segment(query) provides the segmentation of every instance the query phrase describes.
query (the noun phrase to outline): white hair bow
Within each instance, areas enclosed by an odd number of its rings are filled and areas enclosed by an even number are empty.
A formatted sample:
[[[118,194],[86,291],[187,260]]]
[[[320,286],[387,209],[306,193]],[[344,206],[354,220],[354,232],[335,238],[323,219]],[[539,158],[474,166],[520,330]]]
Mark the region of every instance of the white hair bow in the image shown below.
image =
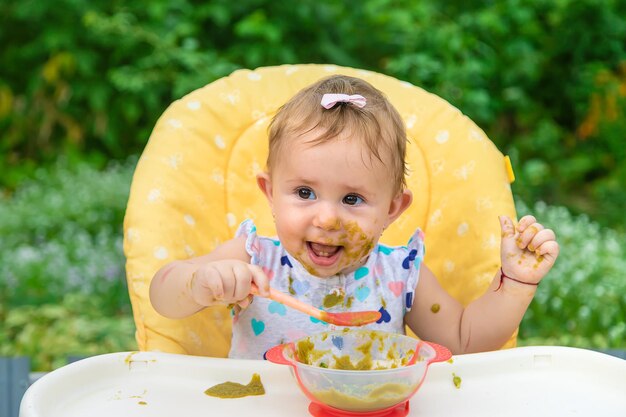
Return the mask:
[[[329,109],[339,103],[343,102],[352,104],[360,108],[364,107],[366,104],[366,98],[362,96],[357,94],[353,95],[341,94],[324,94],[321,100],[321,104],[324,108]]]

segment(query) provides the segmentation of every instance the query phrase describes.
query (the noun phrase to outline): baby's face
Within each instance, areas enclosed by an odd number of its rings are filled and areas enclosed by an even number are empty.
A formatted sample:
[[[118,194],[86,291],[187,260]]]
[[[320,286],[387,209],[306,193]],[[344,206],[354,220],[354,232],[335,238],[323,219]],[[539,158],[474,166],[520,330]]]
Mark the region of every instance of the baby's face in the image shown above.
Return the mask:
[[[314,275],[324,277],[350,272],[363,265],[390,220],[389,215],[394,193],[393,177],[383,163],[370,155],[369,151],[357,140],[342,138],[321,144],[311,145],[307,140],[315,137],[313,132],[284,147],[271,174],[271,203],[274,214],[278,237],[288,252],[297,259]]]

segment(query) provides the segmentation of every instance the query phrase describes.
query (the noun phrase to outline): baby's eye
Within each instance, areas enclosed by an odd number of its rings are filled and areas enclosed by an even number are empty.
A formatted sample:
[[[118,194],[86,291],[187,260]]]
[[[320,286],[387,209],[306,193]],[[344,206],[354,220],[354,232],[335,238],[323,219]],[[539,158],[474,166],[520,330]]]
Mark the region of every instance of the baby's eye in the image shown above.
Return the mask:
[[[357,205],[363,203],[363,199],[357,195],[353,194],[349,194],[344,197],[343,202],[344,204],[351,205]]]
[[[307,200],[312,200],[316,198],[315,194],[312,190],[308,188],[303,187],[296,190],[296,191],[300,199],[301,198]]]

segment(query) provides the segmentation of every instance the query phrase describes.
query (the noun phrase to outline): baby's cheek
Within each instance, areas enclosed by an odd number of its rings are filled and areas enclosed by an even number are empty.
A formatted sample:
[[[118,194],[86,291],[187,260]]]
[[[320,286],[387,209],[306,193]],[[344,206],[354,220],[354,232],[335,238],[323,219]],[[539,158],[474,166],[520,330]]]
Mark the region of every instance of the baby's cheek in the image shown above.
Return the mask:
[[[353,247],[355,251],[365,254],[373,249],[375,238],[374,236],[367,235],[363,234],[361,237],[353,242]]]
[[[351,242],[350,249],[346,251],[346,262],[351,263],[359,261],[368,255],[372,250],[374,246],[374,237],[364,235],[362,239],[354,240],[356,241]]]

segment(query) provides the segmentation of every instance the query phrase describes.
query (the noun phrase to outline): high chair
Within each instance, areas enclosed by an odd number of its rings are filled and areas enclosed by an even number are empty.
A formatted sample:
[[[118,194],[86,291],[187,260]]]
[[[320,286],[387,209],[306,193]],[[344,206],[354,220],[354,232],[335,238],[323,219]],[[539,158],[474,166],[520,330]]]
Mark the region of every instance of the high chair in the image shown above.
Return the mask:
[[[124,245],[128,285],[136,327],[136,339],[140,350],[222,357],[228,356],[231,332],[231,317],[227,307],[208,308],[186,319],[170,320],[157,314],[149,301],[149,285],[154,273],[166,263],[207,253],[220,243],[231,238],[241,221],[252,217],[261,235],[275,235],[269,206],[256,184],[255,174],[264,168],[267,151],[267,127],[278,108],[300,89],[323,77],[338,73],[362,78],[384,92],[405,120],[409,140],[407,156],[410,173],[406,181],[414,196],[413,204],[383,235],[381,243],[403,246],[417,226],[425,232],[426,262],[448,292],[465,305],[484,292],[500,265],[500,230],[498,215],[516,216],[510,185],[514,177],[507,159],[472,121],[443,99],[406,82],[373,72],[330,65],[286,65],[252,70],[241,70],[198,89],[171,104],[158,121],[134,173],[124,224]],[[515,346],[515,333],[504,347]]]

